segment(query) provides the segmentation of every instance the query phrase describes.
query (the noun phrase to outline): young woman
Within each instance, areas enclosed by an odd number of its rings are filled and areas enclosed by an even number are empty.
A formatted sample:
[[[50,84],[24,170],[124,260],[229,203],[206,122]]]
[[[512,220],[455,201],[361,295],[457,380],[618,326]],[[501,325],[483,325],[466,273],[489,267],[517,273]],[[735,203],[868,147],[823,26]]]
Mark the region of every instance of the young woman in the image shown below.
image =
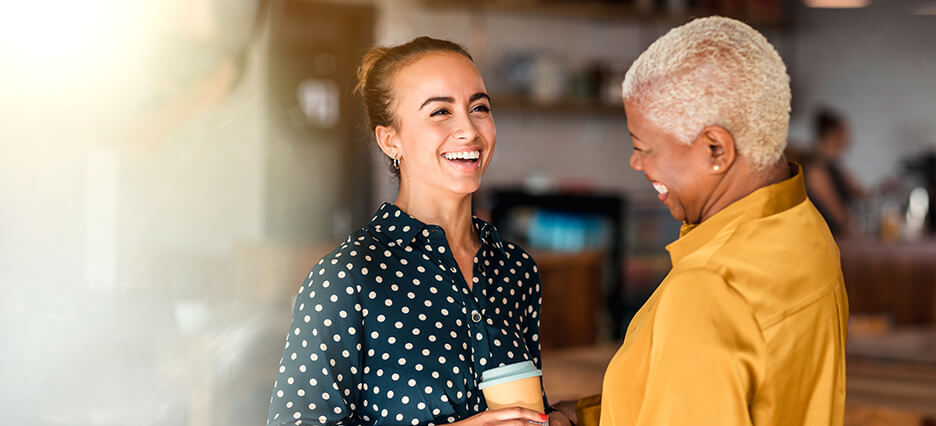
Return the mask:
[[[268,424],[518,424],[547,421],[547,416],[522,408],[488,411],[478,384],[483,370],[530,359],[540,368],[539,316],[541,295],[540,277],[533,259],[517,245],[502,241],[492,225],[471,216],[471,199],[493,157],[496,135],[489,96],[470,55],[456,43],[423,37],[393,48],[375,48],[366,54],[358,74],[358,92],[362,93],[378,146],[388,158],[401,183],[395,203],[382,204],[371,221],[313,267],[295,300],[292,324],[275,381]],[[556,411],[548,417],[559,424],[567,424],[566,417]]]

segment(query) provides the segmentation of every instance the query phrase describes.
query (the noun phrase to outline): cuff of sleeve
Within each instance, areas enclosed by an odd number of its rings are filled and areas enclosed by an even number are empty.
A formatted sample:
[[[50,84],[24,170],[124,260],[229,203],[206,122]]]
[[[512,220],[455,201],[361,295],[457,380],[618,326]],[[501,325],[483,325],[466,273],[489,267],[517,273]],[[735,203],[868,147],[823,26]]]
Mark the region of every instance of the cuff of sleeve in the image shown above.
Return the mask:
[[[576,414],[578,418],[577,426],[598,426],[601,408],[601,394],[595,395],[579,399],[576,405]]]

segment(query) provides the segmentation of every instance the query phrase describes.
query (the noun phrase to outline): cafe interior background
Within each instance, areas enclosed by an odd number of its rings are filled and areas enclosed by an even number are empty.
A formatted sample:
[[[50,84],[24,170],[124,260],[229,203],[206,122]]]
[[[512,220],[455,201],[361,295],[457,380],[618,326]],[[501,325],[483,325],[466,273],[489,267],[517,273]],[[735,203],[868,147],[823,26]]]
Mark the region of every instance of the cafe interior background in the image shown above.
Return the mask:
[[[869,192],[854,211],[858,226],[839,240],[850,305],[847,425],[923,425],[936,420],[936,1],[886,0],[521,0],[515,1],[325,0],[0,1],[0,397],[0,423],[23,425],[263,425],[297,287],[311,266],[395,193],[395,185],[366,130],[361,100],[351,94],[355,68],[367,47],[429,35],[462,43],[474,56],[492,95],[498,134],[497,154],[475,199],[475,213],[533,252],[541,268],[544,287],[542,325],[546,390],[553,401],[598,393],[603,372],[631,316],[665,275],[670,262],[664,247],[678,236],[678,227],[642,176],[627,165],[631,147],[618,88],[628,66],[654,39],[691,17],[718,14],[742,18],[763,32],[784,58],[793,82],[790,156],[801,159],[812,147],[811,119],[819,107],[833,108],[848,120],[852,143],[842,163]]]

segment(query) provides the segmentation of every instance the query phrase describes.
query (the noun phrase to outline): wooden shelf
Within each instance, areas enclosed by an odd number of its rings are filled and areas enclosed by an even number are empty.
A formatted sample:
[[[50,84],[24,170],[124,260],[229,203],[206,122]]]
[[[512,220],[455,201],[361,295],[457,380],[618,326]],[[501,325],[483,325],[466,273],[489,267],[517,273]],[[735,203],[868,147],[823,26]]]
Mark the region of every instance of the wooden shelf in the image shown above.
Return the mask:
[[[613,20],[630,20],[639,18],[662,17],[661,14],[646,13],[639,11],[630,5],[595,2],[548,1],[522,0],[518,1],[500,0],[489,0],[475,1],[459,0],[440,2],[430,0],[423,3],[428,7],[439,9],[453,9],[533,15],[549,17]]]
[[[509,112],[559,114],[598,115],[605,115],[618,117],[623,120],[625,116],[623,103],[617,104],[606,103],[596,100],[569,98],[563,98],[552,101],[543,101],[521,96],[507,95],[494,95],[492,97],[493,111],[498,112]]]
[[[675,25],[684,23],[693,17],[709,16],[715,14],[726,16],[733,15],[720,10],[693,9],[683,12],[661,11],[657,10],[645,11],[636,8],[631,4],[622,4],[599,1],[542,0],[459,0],[441,1],[425,0],[421,3],[428,8],[440,10],[457,10],[479,12],[491,12],[544,17],[615,21],[633,21],[643,23],[651,23]],[[777,27],[784,23],[783,16],[731,16],[756,25],[764,27]]]

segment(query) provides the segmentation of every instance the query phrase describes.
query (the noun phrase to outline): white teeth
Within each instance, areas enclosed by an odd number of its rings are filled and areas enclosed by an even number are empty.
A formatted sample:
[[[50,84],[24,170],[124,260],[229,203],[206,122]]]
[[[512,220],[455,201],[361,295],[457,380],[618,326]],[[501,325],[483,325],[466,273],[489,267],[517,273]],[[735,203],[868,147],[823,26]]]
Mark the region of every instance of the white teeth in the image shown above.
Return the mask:
[[[464,159],[478,159],[480,156],[480,151],[474,151],[466,152],[462,151],[464,152],[448,153],[443,154],[443,157],[449,160]]]
[[[668,188],[664,185],[659,183],[653,182],[653,186],[656,191],[661,194],[667,194],[668,192]]]

